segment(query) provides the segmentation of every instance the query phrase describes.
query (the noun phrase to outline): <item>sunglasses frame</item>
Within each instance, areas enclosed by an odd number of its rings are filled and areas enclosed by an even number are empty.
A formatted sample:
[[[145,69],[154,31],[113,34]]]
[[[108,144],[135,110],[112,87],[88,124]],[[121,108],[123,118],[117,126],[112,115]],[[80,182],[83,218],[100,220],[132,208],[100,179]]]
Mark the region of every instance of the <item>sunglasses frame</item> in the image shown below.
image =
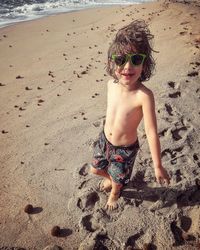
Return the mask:
[[[135,53],[131,54],[126,54],[121,56],[125,56],[126,58],[126,59],[124,63],[125,64],[119,65],[118,65],[115,63],[117,66],[122,67],[128,62],[128,60],[130,61],[133,66],[139,66],[143,64],[146,57],[146,55],[141,53]],[[133,64],[131,58],[132,56],[136,56],[134,55],[139,55],[143,57],[141,58],[143,58],[141,63],[139,64]],[[112,55],[111,57],[114,62],[115,62],[115,58],[121,55],[112,54]]]

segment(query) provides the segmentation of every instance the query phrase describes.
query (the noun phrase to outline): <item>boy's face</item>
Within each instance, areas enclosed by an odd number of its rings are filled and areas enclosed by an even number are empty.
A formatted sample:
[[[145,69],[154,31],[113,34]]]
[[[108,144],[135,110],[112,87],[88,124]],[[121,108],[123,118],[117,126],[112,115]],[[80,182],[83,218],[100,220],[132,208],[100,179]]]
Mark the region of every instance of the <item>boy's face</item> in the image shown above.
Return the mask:
[[[133,49],[133,47],[131,52],[128,52],[122,55],[125,59],[126,58],[125,62],[123,65],[119,66],[115,64],[115,74],[120,83],[124,85],[132,85],[136,83],[140,77],[143,69],[143,63],[145,56],[144,57],[142,63],[138,64],[139,65],[135,65],[130,61],[132,60],[131,56],[134,54],[138,55],[140,53],[137,53],[136,49]],[[134,60],[138,60],[136,55],[136,57],[133,57]]]

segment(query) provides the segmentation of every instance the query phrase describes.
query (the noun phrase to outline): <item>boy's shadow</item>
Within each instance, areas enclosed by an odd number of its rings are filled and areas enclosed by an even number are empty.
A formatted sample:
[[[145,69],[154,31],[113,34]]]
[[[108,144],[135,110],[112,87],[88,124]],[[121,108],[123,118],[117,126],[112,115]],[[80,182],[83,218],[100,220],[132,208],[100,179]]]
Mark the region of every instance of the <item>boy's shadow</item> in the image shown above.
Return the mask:
[[[129,184],[124,189],[120,195],[128,201],[132,199],[136,200],[136,206],[139,206],[144,200],[154,202],[160,201],[161,205],[159,208],[169,207],[173,205],[173,204],[177,204],[178,207],[184,207],[191,206],[200,205],[200,184],[198,178],[196,181],[196,185],[191,186],[185,189],[183,189],[177,188],[177,189],[170,187],[156,187],[152,188],[147,186],[147,183],[140,179],[136,178],[129,182]]]

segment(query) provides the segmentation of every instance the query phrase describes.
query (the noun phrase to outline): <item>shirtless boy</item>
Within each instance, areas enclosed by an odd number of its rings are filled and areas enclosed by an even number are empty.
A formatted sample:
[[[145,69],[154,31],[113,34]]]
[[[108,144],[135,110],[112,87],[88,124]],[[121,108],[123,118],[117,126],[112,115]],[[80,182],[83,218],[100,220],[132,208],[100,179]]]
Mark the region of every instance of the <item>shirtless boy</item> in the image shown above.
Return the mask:
[[[100,184],[100,191],[111,191],[106,205],[106,209],[112,210],[117,207],[117,201],[120,195],[120,191],[129,180],[136,155],[139,148],[139,144],[137,134],[137,128],[143,117],[146,133],[155,171],[155,176],[158,183],[164,183],[169,184],[170,179],[167,172],[161,163],[160,144],[157,129],[154,98],[152,91],[142,84],[142,82],[149,80],[155,65],[152,55],[151,39],[153,38],[145,22],[141,20],[136,20],[118,31],[108,51],[108,56],[107,71],[112,78],[107,85],[107,109],[105,125],[94,148],[94,157],[91,168],[91,173],[105,177]]]

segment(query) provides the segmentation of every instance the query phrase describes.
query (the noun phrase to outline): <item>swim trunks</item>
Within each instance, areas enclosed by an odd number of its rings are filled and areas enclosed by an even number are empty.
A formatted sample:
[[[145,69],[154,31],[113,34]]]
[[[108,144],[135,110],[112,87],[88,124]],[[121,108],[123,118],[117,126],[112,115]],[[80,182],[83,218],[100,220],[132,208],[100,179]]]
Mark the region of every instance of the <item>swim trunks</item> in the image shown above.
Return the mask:
[[[97,169],[104,170],[110,175],[113,181],[119,184],[125,185],[129,182],[132,170],[133,165],[139,148],[139,144],[138,140],[133,144],[126,146],[115,146],[110,143],[107,139],[105,135],[104,131],[102,131],[99,136],[99,137],[94,146],[94,152],[93,157],[92,166]]]

